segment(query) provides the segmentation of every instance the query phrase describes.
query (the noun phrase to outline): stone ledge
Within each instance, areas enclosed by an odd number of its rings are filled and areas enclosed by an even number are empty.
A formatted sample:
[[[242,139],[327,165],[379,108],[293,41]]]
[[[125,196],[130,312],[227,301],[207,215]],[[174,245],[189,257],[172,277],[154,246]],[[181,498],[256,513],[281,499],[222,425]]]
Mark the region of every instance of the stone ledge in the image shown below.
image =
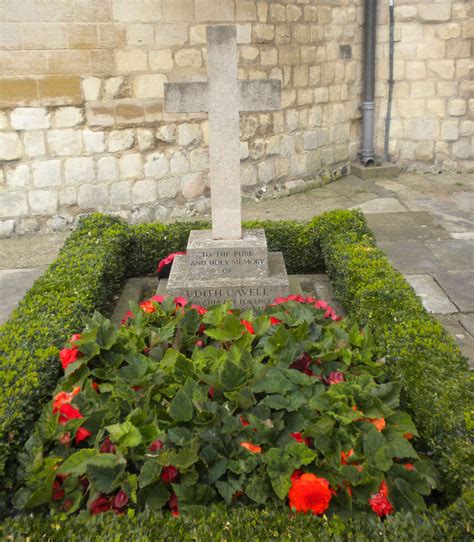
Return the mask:
[[[80,76],[70,75],[59,75],[37,78],[0,78],[0,108],[46,105],[47,106],[70,105],[78,105],[84,103],[81,87],[81,80]]]
[[[163,119],[163,99],[150,98],[148,99],[123,99],[106,101],[86,102],[86,116],[89,126],[94,127],[101,127],[139,125],[145,125]]]

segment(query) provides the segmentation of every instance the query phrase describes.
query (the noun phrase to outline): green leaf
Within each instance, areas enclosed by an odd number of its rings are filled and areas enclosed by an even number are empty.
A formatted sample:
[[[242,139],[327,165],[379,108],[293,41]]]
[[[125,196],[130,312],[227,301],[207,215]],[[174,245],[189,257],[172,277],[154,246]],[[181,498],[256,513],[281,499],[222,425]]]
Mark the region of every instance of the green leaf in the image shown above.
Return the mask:
[[[29,509],[49,503],[51,499],[53,483],[58,472],[51,468],[50,472],[45,476],[37,486],[33,489],[26,487],[20,489],[16,494],[14,499],[15,507],[19,509]]]
[[[162,467],[155,459],[148,459],[143,465],[140,471],[138,479],[139,487],[142,488],[147,486],[155,482],[159,481]]]
[[[267,373],[263,378],[259,380],[253,385],[252,390],[255,393],[278,393],[282,394],[293,389],[293,385],[285,376],[280,369],[274,367],[269,369]],[[296,370],[291,372],[297,372]],[[304,376],[308,378],[306,374]]]
[[[186,422],[191,420],[193,416],[193,405],[191,399],[185,391],[181,389],[181,390],[177,392],[170,405],[169,412],[170,416],[177,422]]]
[[[374,428],[370,428],[367,432],[363,434],[363,445],[364,451],[370,462],[378,469],[384,472],[388,471],[393,464],[391,451],[384,436]]]
[[[96,490],[102,493],[109,493],[116,489],[120,486],[120,481],[117,480],[118,476],[124,470],[126,463],[125,459],[122,456],[113,454],[99,454],[97,457],[93,458],[88,461],[86,473],[89,481]]]
[[[170,428],[167,433],[167,436],[173,444],[175,444],[178,446],[184,446],[190,442],[192,438],[192,433],[189,429],[182,427],[176,427],[174,428]]]
[[[184,486],[180,484],[172,484],[173,489],[177,495],[180,508],[187,504],[194,505],[208,505],[215,499],[216,493],[211,487],[203,484],[196,484],[192,486]]]
[[[87,464],[90,459],[98,456],[99,452],[94,449],[83,449],[74,453],[66,459],[57,471],[57,474],[67,474],[77,476],[81,476],[86,472]]]
[[[107,319],[102,316],[99,312],[95,312],[92,319],[97,325],[97,329],[96,340],[97,344],[104,350],[108,350],[112,347],[116,340],[119,334],[117,328]]]
[[[409,441],[402,436],[396,433],[392,432],[387,434],[387,439],[390,450],[392,457],[405,458],[413,458],[418,459],[419,455],[418,454]]]
[[[390,382],[385,384],[381,384],[372,390],[372,394],[379,398],[381,400],[390,408],[398,408],[400,404],[400,399],[401,383]]]
[[[125,421],[127,422],[116,424],[110,425],[105,428],[109,433],[111,439],[113,443],[123,447],[135,447],[142,443],[142,436],[138,428],[133,425],[130,421]]]
[[[287,445],[285,450],[289,453],[290,457],[291,466],[297,469],[303,465],[307,465],[314,461],[317,457],[317,453],[313,450],[309,448],[306,444],[302,443],[293,442]]]
[[[253,477],[247,485],[245,489],[245,492],[250,499],[259,504],[264,504],[268,499],[271,495],[271,487],[267,479]]]
[[[246,371],[241,367],[229,360],[226,360],[220,372],[220,380],[222,387],[225,391],[231,391],[239,388],[246,382],[247,378]]]
[[[335,424],[335,420],[331,418],[327,417],[321,417],[321,418],[307,427],[304,432],[305,436],[313,437],[317,437],[329,433],[333,429]]]
[[[145,506],[150,509],[154,511],[161,511],[163,507],[169,499],[170,495],[167,487],[162,483],[156,483],[146,487],[140,491],[140,498],[145,501]]]

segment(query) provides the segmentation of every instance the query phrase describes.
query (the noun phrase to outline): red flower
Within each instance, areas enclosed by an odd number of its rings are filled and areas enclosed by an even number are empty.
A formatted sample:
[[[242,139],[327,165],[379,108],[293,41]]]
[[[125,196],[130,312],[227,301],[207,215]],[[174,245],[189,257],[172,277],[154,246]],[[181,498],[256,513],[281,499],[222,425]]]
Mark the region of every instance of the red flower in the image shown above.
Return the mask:
[[[160,304],[164,301],[164,297],[160,295],[155,295],[150,298],[150,301],[154,301]]]
[[[241,322],[249,333],[251,334],[255,334],[255,331],[252,325],[249,321],[245,320],[241,320]]]
[[[60,412],[59,420],[59,424],[64,425],[72,419],[76,419],[83,418],[83,416],[78,409],[74,408],[71,404],[66,404],[60,407],[59,414]]]
[[[260,446],[252,444],[253,443],[247,442],[241,442],[240,445],[242,447],[253,453],[260,453],[262,452],[262,448]]]
[[[347,465],[348,463],[347,459],[348,460],[354,453],[354,451],[355,450],[351,449],[347,452],[341,451],[341,465]]]
[[[200,324],[198,331],[198,335],[200,336],[203,335],[204,332],[206,328],[204,324]]]
[[[144,301],[139,305],[142,310],[146,313],[150,314],[156,312],[156,308],[154,306],[152,301],[148,300],[147,300],[145,301]]]
[[[60,392],[54,397],[53,402],[53,413],[59,412],[61,407],[66,404],[70,403],[74,397],[80,393],[81,389],[79,386],[76,386],[72,392]]]
[[[81,357],[81,354],[77,348],[73,347],[74,348],[65,348],[60,351],[59,355],[61,363],[63,370],[64,370],[72,363],[76,361]]]
[[[332,493],[329,486],[329,482],[323,478],[319,478],[313,474],[303,474],[293,482],[292,486],[289,491],[289,502],[291,509],[305,513],[310,511],[315,515],[324,513],[329,506],[329,503],[332,497]]]
[[[245,419],[243,416],[240,416],[240,421],[242,425],[243,426],[245,427],[250,425],[251,424],[247,421]]]
[[[135,317],[133,313],[129,310],[130,311],[127,311],[121,321],[121,325],[122,325],[126,324],[129,319],[133,319]]]
[[[102,453],[115,454],[116,450],[115,446],[112,442],[109,437],[106,437],[100,447],[99,451]]]
[[[412,440],[414,438],[414,434],[409,432],[403,434],[403,437],[408,440]]]
[[[96,382],[92,381],[91,380],[91,385],[94,390],[98,393],[100,393],[100,389],[98,384]]]
[[[291,476],[291,479],[292,483],[296,483],[294,482],[300,479],[299,478],[305,473],[302,470],[298,469],[296,470],[295,470]]]
[[[178,297],[174,298],[174,304],[178,307],[183,307],[187,305],[188,301],[183,297]]]
[[[271,325],[276,325],[280,323],[282,323],[280,322],[282,321],[277,318],[273,316],[270,316],[270,321]]]
[[[393,508],[391,504],[388,500],[386,496],[385,496],[380,493],[370,496],[369,503],[373,511],[380,517],[382,517],[390,514],[393,512]]]
[[[86,439],[90,436],[92,435],[92,433],[83,427],[79,427],[77,430],[75,438],[76,445],[77,444]]]
[[[327,302],[321,299],[315,302],[314,307],[318,309],[322,309],[324,310],[328,308],[329,306]]]
[[[415,469],[414,465],[410,463],[407,463],[403,465],[404,467],[407,471],[411,471]]]
[[[337,384],[343,382],[344,382],[344,373],[343,373],[339,371],[333,371],[329,373],[329,375],[327,381],[329,385]]]
[[[376,427],[377,431],[381,432],[385,427],[386,425],[385,419],[383,417],[381,418],[368,419],[365,421],[368,421],[374,425]]]
[[[64,501],[64,503],[60,506],[60,510],[64,511],[68,511],[71,507],[73,504],[73,499],[68,499]]]
[[[212,399],[213,399],[214,395],[215,392],[214,387],[211,386],[209,389],[208,394],[209,398]]]
[[[197,311],[199,315],[203,315],[208,312],[205,308],[199,305],[193,304],[192,303],[191,308]]]
[[[382,480],[382,481],[379,487],[379,492],[382,496],[387,497],[388,497],[389,493],[389,489],[387,484],[385,480]]]
[[[310,446],[312,443],[312,439],[308,437],[307,438],[303,438],[301,432],[293,432],[295,433],[290,433],[290,435],[296,442],[300,443],[304,443],[308,446]]]
[[[99,495],[90,505],[90,509],[91,515],[95,515],[111,510],[112,506],[111,498],[109,498]]]
[[[65,495],[65,492],[61,485],[59,481],[54,481],[53,485],[52,496],[52,500],[56,502],[62,500]]]
[[[170,510],[173,516],[175,517],[179,516],[178,503],[178,497],[174,494],[172,494],[167,502],[167,506]]]
[[[177,480],[179,476],[179,472],[177,468],[171,465],[163,467],[161,474],[161,479],[164,483],[169,484],[173,483]]]
[[[302,354],[295,359],[289,367],[290,368],[295,369],[301,372],[305,372],[310,369],[309,368],[313,360],[312,359],[309,355],[308,353],[304,352]]]
[[[159,262],[157,268],[157,273],[160,273],[163,268],[168,265],[172,263],[176,255],[184,255],[187,253],[185,252],[176,252],[170,254]]]
[[[204,346],[204,342],[202,340],[198,339],[199,340],[196,340],[195,344],[197,347],[201,347]]]
[[[121,509],[125,507],[128,503],[129,498],[127,494],[122,490],[120,490],[116,495],[114,499],[113,506],[116,509]]]
[[[70,339],[69,341],[71,344],[75,342],[80,340],[81,338],[81,334],[73,334]]]
[[[71,436],[69,431],[64,433],[63,433],[59,439],[59,442],[64,445],[69,446],[70,444]]]
[[[155,439],[157,440],[152,441],[148,447],[148,450],[152,452],[154,452],[162,449],[163,447],[163,442],[159,439]]]

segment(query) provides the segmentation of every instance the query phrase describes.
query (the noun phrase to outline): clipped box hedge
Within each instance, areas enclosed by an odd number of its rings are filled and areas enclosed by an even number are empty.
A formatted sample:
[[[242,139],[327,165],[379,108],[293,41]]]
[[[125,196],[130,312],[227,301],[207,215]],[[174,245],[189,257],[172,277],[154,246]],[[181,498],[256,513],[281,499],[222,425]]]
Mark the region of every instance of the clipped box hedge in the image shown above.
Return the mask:
[[[443,478],[445,502],[451,502],[464,493],[449,510],[467,530],[466,514],[458,512],[473,502],[468,485],[474,474],[473,447],[468,438],[464,414],[472,408],[472,382],[467,364],[455,343],[425,310],[411,288],[375,246],[374,238],[361,213],[352,211],[332,211],[305,223],[293,222],[247,222],[244,227],[265,227],[270,250],[282,250],[289,273],[307,273],[326,269],[331,278],[337,297],[351,318],[360,325],[370,324],[381,356],[385,356],[389,373],[404,383],[403,405],[412,415],[422,436],[421,446],[429,450]],[[7,323],[0,328],[0,369],[4,375],[0,399],[0,487],[4,488],[4,498],[15,481],[16,452],[25,440],[42,404],[49,398],[59,374],[57,348],[66,341],[71,333],[82,328],[81,318],[97,309],[106,311],[114,293],[125,277],[155,272],[156,262],[171,252],[185,249],[190,230],[208,227],[206,222],[128,226],[111,217],[92,215],[82,220],[77,230],[71,235],[58,258],[34,285]],[[106,530],[109,519],[96,520]],[[164,528],[157,519],[154,524],[158,533]],[[437,516],[435,522],[444,524],[446,516]],[[359,528],[368,533],[369,525],[364,526]]]

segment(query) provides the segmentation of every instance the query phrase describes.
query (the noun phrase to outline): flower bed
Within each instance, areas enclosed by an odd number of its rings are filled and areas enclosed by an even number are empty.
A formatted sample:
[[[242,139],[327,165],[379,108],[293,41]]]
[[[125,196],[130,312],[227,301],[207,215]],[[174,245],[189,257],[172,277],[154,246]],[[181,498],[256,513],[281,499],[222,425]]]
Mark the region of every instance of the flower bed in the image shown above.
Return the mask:
[[[384,355],[389,374],[403,382],[401,400],[417,424],[421,437],[415,445],[420,450],[430,450],[441,475],[441,482],[447,498],[456,499],[472,477],[472,446],[469,441],[463,414],[472,407],[467,366],[454,343],[425,311],[405,281],[389,264],[381,252],[374,248],[373,239],[363,219],[356,212],[331,212],[308,223],[251,223],[265,227],[271,250],[283,250],[286,263],[291,272],[305,272],[319,270],[325,265],[331,277],[338,296],[352,320],[370,324],[379,355]],[[204,224],[144,225],[129,228],[108,217],[95,216],[86,219],[70,239],[58,261],[27,295],[11,321],[0,329],[0,367],[8,369],[9,381],[4,382],[0,402],[2,454],[7,463],[0,486],[7,489],[15,483],[16,452],[20,443],[31,433],[31,421],[37,416],[38,408],[52,391],[60,366],[57,360],[57,348],[78,326],[82,314],[90,313],[110,298],[111,289],[125,276],[153,271],[156,262],[170,252],[184,249],[190,228]],[[452,510],[463,529],[469,515],[457,511],[464,510],[469,494],[466,490]],[[67,281],[67,274],[75,273],[74,285]],[[51,333],[45,322],[53,324]],[[26,384],[21,387],[20,374]]]

